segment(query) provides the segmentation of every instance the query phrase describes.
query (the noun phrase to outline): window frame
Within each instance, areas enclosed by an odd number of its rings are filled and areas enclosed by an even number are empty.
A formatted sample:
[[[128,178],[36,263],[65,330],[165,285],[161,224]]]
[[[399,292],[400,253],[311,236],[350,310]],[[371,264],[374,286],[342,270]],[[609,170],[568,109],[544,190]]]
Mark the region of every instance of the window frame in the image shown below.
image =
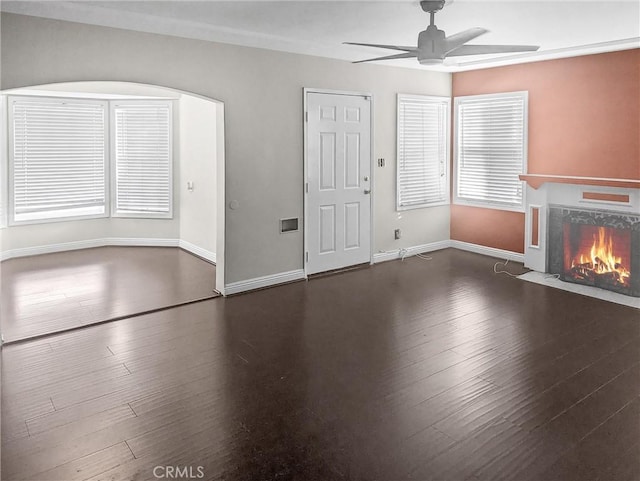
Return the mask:
[[[109,135],[109,102],[103,99],[93,98],[59,97],[53,96],[8,95],[6,99],[7,123],[5,131],[7,138],[6,168],[4,170],[5,178],[3,179],[5,188],[6,208],[6,218],[5,227],[62,222],[106,218],[110,217],[110,190],[109,185],[110,181],[109,168],[110,150]],[[15,203],[14,194],[15,190],[14,167],[15,160],[13,148],[14,144],[14,126],[13,103],[17,100],[36,103],[44,101],[54,103],[66,100],[80,103],[101,104],[103,108],[104,120],[104,176],[105,180],[104,189],[104,212],[100,213],[82,214],[35,219],[15,220]]]
[[[523,181],[520,181],[520,194],[521,202],[518,204],[507,204],[499,201],[483,200],[471,200],[467,198],[459,196],[460,163],[459,160],[460,122],[459,105],[469,101],[485,99],[490,100],[497,100],[509,97],[517,96],[523,98],[522,148],[523,156],[521,170],[521,174],[526,174],[528,167],[528,91],[515,91],[511,92],[506,92],[487,94],[454,97],[454,135],[453,148],[454,152],[453,159],[453,204],[458,205],[524,213],[526,206],[526,189]]]
[[[396,197],[396,210],[397,212],[448,205],[450,204],[450,174],[449,174],[451,158],[451,98],[444,96],[405,94],[398,93],[396,103]],[[400,140],[401,100],[413,100],[426,101],[444,105],[446,117],[444,121],[445,133],[444,145],[445,149],[445,157],[443,163],[443,174],[442,174],[444,186],[442,200],[410,205],[401,205],[400,193],[401,189],[400,175],[401,171],[401,162],[400,155],[401,147]]]
[[[176,102],[171,99],[124,99],[120,100],[114,100],[109,102],[109,127],[110,133],[109,137],[110,153],[110,172],[111,188],[110,186],[111,201],[110,205],[112,218],[156,219],[173,219],[174,209],[174,192],[175,188],[174,179],[174,174],[176,157],[175,148],[176,144],[174,141],[175,132],[174,125],[176,123],[177,107]],[[135,212],[118,212],[117,207],[117,176],[116,149],[115,145],[116,141],[116,121],[115,110],[118,105],[147,105],[150,103],[161,103],[167,105],[169,109],[169,131],[168,136],[169,148],[169,213]]]
[[[173,98],[157,98],[111,99],[98,96],[93,97],[66,95],[32,95],[19,93],[19,94],[0,94],[0,140],[5,140],[0,158],[0,229],[16,226],[108,218],[162,219],[169,220],[174,219],[175,205],[175,172],[178,155],[177,151],[176,125],[179,121],[177,100]],[[24,102],[65,102],[102,104],[104,119],[104,180],[104,212],[35,219],[15,220],[14,186],[14,127],[13,100]],[[115,125],[115,117],[111,114],[115,105],[130,104],[148,105],[154,103],[168,104],[169,114],[168,139],[169,161],[169,212],[165,213],[142,212],[136,213],[117,213],[115,207],[115,177],[116,169],[114,145],[116,132]]]
[[[4,146],[0,152],[0,229],[5,229],[8,225],[9,199],[8,192],[9,188],[8,169],[9,142],[8,121],[8,95],[0,95],[0,146]]]

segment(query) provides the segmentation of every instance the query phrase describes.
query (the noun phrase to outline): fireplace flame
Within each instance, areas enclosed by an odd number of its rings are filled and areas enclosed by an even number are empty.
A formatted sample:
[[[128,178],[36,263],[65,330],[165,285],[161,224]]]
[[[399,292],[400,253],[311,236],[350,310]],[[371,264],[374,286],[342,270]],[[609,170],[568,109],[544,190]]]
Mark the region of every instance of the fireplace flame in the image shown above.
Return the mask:
[[[624,285],[629,283],[630,273],[622,264],[622,258],[614,255],[613,246],[613,238],[604,227],[598,227],[597,234],[593,234],[593,242],[589,253],[581,253],[580,256],[572,261],[572,268],[583,268],[586,266],[596,274],[604,274],[611,273],[616,275],[618,282]]]

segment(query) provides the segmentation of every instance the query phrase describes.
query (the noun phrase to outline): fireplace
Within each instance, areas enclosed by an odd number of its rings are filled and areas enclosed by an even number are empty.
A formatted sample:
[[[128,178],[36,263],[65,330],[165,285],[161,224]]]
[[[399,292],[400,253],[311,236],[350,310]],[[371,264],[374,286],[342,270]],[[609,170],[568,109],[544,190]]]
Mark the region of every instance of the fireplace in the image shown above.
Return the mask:
[[[560,280],[597,287],[627,295],[640,297],[640,216],[602,210],[587,210],[560,206],[550,205],[548,216],[548,237],[547,272],[558,275]]]
[[[640,307],[640,293],[640,179],[623,179],[567,176],[530,173],[519,177],[526,183],[525,210],[524,265],[541,276],[531,276],[549,285],[576,291],[578,284],[590,287],[578,290],[586,294]],[[549,278],[549,274],[559,277],[561,281]]]

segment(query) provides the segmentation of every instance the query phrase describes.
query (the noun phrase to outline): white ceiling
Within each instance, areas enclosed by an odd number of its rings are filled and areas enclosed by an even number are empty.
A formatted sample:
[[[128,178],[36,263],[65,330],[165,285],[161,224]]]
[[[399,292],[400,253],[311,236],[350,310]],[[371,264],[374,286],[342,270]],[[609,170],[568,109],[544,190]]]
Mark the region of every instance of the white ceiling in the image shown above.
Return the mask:
[[[419,31],[427,27],[429,16],[421,10],[418,0],[374,1],[197,1],[184,0],[158,1],[11,1],[3,0],[0,4],[1,11],[191,38],[355,61],[395,53],[382,49],[343,45],[345,41],[405,45],[416,45]],[[470,44],[532,44],[540,46],[540,50],[532,53],[458,57],[446,60],[445,66],[421,67],[415,59],[398,60],[383,63],[406,67],[453,71],[640,47],[640,0],[523,1],[449,0],[448,5],[436,15],[436,25],[449,35],[477,26],[491,30]]]

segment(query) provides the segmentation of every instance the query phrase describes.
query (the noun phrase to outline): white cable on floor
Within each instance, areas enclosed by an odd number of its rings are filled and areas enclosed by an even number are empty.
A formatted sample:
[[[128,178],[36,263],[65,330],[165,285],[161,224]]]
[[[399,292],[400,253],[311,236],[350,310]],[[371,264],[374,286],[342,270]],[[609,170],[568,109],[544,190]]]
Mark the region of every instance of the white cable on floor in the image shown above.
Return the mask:
[[[505,268],[509,261],[508,259],[503,262],[497,262],[494,264],[493,269],[494,273],[499,274],[506,274],[510,276],[516,278],[520,276],[511,273],[506,270],[498,270],[498,265],[501,264]]]
[[[390,254],[395,254],[397,253],[401,260],[404,261],[406,257],[412,256],[409,253],[408,249],[404,248],[400,248],[400,249],[388,251],[380,250],[379,253]],[[426,255],[421,253],[418,253],[413,255],[414,256],[424,260],[432,260],[432,257]]]

